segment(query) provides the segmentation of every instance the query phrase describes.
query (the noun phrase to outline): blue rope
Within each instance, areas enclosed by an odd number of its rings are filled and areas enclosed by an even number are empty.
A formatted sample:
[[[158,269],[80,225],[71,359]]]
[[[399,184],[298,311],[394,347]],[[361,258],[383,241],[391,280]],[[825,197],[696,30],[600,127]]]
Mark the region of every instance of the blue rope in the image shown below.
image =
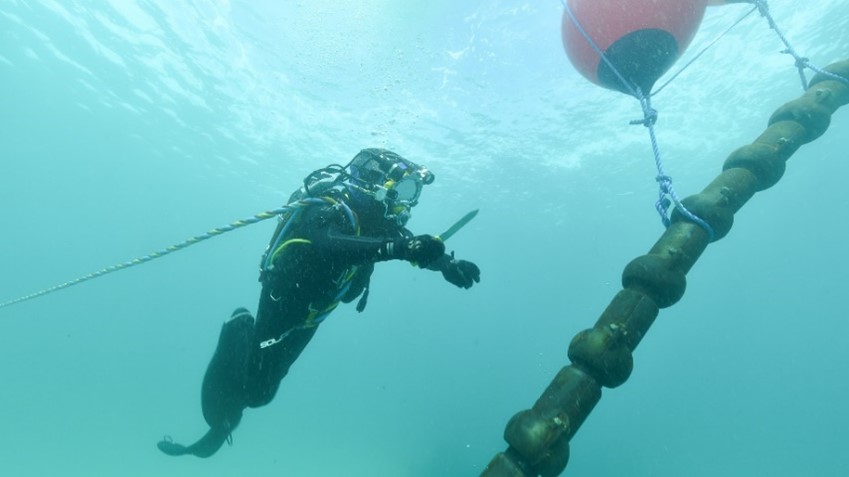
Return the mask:
[[[808,86],[808,81],[805,74],[805,69],[808,68],[815,72],[828,77],[832,79],[849,85],[849,79],[827,71],[810,63],[809,59],[798,54],[778,27],[776,22],[769,12],[769,7],[766,0],[750,0],[757,8],[761,16],[766,19],[771,29],[774,30],[786,48],[782,53],[789,54],[794,58],[796,67],[800,78],[803,90],[807,90]]]
[[[673,203],[686,218],[700,226],[707,232],[709,241],[713,241],[715,235],[713,229],[708,223],[691,212],[683,205],[673,186],[671,177],[665,173],[654,126],[657,120],[658,114],[656,110],[651,107],[651,95],[645,95],[639,87],[630,84],[621,74],[594,41],[586,32],[572,11],[566,0],[561,0],[567,14],[577,29],[599,56],[615,74],[621,83],[639,100],[644,116],[642,120],[631,121],[631,125],[642,124],[648,129],[654,155],[656,168],[658,174],[656,178],[659,185],[659,197],[655,205],[664,226],[667,227],[671,224],[669,206]]]
[[[0,308],[2,308],[33,299],[121,270],[140,265],[162,257],[209,239],[237,229],[263,221],[280,215],[290,210],[320,203],[335,203],[328,199],[318,198],[309,198],[291,203],[279,208],[257,214],[251,217],[233,222],[225,226],[212,229],[203,234],[189,238],[181,242],[143,256],[118,264],[110,266],[67,282],[44,289],[0,304]],[[353,214],[348,207],[343,205],[343,209],[349,217]]]

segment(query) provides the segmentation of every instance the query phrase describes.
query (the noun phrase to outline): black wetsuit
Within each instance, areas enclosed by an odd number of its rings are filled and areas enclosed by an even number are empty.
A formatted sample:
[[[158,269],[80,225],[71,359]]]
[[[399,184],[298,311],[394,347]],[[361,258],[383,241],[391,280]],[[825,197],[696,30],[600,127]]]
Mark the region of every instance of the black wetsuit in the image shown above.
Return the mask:
[[[159,443],[159,449],[170,455],[193,454],[205,458],[215,453],[239,423],[244,408],[263,406],[272,400],[283,378],[315,333],[320,322],[339,302],[347,303],[366,293],[375,262],[397,258],[387,255],[387,243],[414,237],[409,230],[385,218],[383,206],[376,202],[355,208],[353,219],[341,206],[328,202],[305,206],[280,222],[264,258],[260,280],[262,288],[256,321],[245,308],[237,310],[229,321],[223,325],[218,346],[205,375],[202,392],[202,405],[204,416],[211,429],[202,439],[188,447],[175,443],[168,438]],[[452,258],[445,255],[426,268],[441,271]],[[346,200],[347,196],[340,191],[331,196],[336,200]]]
[[[340,302],[347,303],[353,301],[366,290],[376,261],[386,260],[379,253],[386,242],[414,236],[410,231],[379,216],[375,216],[374,211],[362,210],[355,220],[360,229],[358,234],[346,213],[338,206],[313,205],[307,207],[280,241],[285,248],[273,261],[271,270],[263,271],[260,278],[263,286],[259,302],[255,334],[247,380],[247,404],[251,407],[261,406],[271,401],[281,380],[314,334],[321,319]],[[280,223],[267,253],[274,253],[272,247],[285,223]],[[261,344],[276,340],[285,334],[285,339],[262,349]]]

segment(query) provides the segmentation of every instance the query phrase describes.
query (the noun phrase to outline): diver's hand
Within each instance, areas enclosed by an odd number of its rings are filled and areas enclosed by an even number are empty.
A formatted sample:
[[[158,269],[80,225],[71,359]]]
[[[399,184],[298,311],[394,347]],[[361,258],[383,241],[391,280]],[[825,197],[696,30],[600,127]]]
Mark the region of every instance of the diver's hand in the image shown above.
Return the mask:
[[[471,288],[474,283],[480,283],[480,271],[479,267],[470,261],[462,260],[455,260],[452,255],[451,260],[447,262],[442,269],[442,273],[445,280],[459,287],[467,289]]]
[[[411,262],[423,268],[428,266],[429,264],[445,255],[445,244],[439,239],[430,235],[420,235],[412,238],[398,239],[387,244],[387,256]]]

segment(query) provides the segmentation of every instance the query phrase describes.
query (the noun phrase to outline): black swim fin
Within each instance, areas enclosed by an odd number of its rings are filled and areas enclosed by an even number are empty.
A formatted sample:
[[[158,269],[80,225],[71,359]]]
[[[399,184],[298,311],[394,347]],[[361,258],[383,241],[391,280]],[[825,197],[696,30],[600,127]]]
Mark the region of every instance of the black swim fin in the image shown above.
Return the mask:
[[[157,443],[157,447],[167,455],[176,456],[191,454],[203,458],[209,457],[213,455],[218,451],[225,441],[228,441],[230,437],[230,430],[222,428],[211,428],[202,438],[190,446],[185,446],[172,441],[168,435],[161,441]]]
[[[204,417],[210,429],[201,439],[188,447],[173,442],[168,436],[156,445],[164,453],[174,456],[190,454],[200,457],[210,457],[226,442],[230,440],[231,433],[239,424],[245,404],[244,382],[248,357],[254,334],[254,318],[247,309],[239,308],[233,312],[230,320],[222,326],[217,347],[205,374],[202,387],[202,409]]]

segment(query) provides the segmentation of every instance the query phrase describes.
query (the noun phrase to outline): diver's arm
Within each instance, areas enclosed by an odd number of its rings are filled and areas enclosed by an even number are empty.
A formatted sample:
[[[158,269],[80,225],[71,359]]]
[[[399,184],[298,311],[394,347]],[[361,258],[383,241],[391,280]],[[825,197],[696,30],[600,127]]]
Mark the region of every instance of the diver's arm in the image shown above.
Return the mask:
[[[352,264],[358,265],[396,259],[409,261],[429,270],[440,271],[445,280],[459,287],[468,289],[475,283],[480,283],[480,271],[477,265],[469,261],[455,259],[453,254],[444,253],[444,244],[441,240],[428,235],[414,236],[402,233],[399,238],[391,239],[348,235],[340,232],[336,227],[330,227],[322,238],[312,244],[332,250],[332,254],[344,256]]]
[[[358,265],[391,259],[387,253],[387,240],[383,238],[351,235],[343,233],[335,227],[330,227],[320,237],[313,241],[313,245],[326,250],[336,256],[342,257],[347,261],[354,265]]]
[[[403,260],[408,261],[420,267],[442,272],[446,280],[458,286],[469,288],[472,282],[479,282],[479,268],[471,262],[453,259],[453,255],[446,254],[443,241],[430,235],[422,235],[414,236],[412,232],[405,228],[399,228],[394,237],[375,237],[350,234],[351,227],[346,218],[332,209],[326,209],[313,217],[309,241],[318,252],[343,260],[351,265],[360,265],[391,260]]]
[[[312,240],[314,246],[325,249],[329,253],[342,258],[354,265],[392,260],[404,260],[423,266],[427,266],[435,259],[444,255],[444,244],[438,239],[429,235],[412,236],[401,232],[397,237],[389,238],[361,236],[357,236],[344,233],[334,226],[329,226],[324,233]]]
[[[307,238],[317,252],[346,262],[351,265],[357,265],[392,260],[406,260],[424,267],[444,254],[444,245],[441,240],[429,235],[414,236],[406,228],[399,228],[392,237],[372,237],[352,234],[353,230],[347,218],[332,208],[327,208],[311,216]]]

